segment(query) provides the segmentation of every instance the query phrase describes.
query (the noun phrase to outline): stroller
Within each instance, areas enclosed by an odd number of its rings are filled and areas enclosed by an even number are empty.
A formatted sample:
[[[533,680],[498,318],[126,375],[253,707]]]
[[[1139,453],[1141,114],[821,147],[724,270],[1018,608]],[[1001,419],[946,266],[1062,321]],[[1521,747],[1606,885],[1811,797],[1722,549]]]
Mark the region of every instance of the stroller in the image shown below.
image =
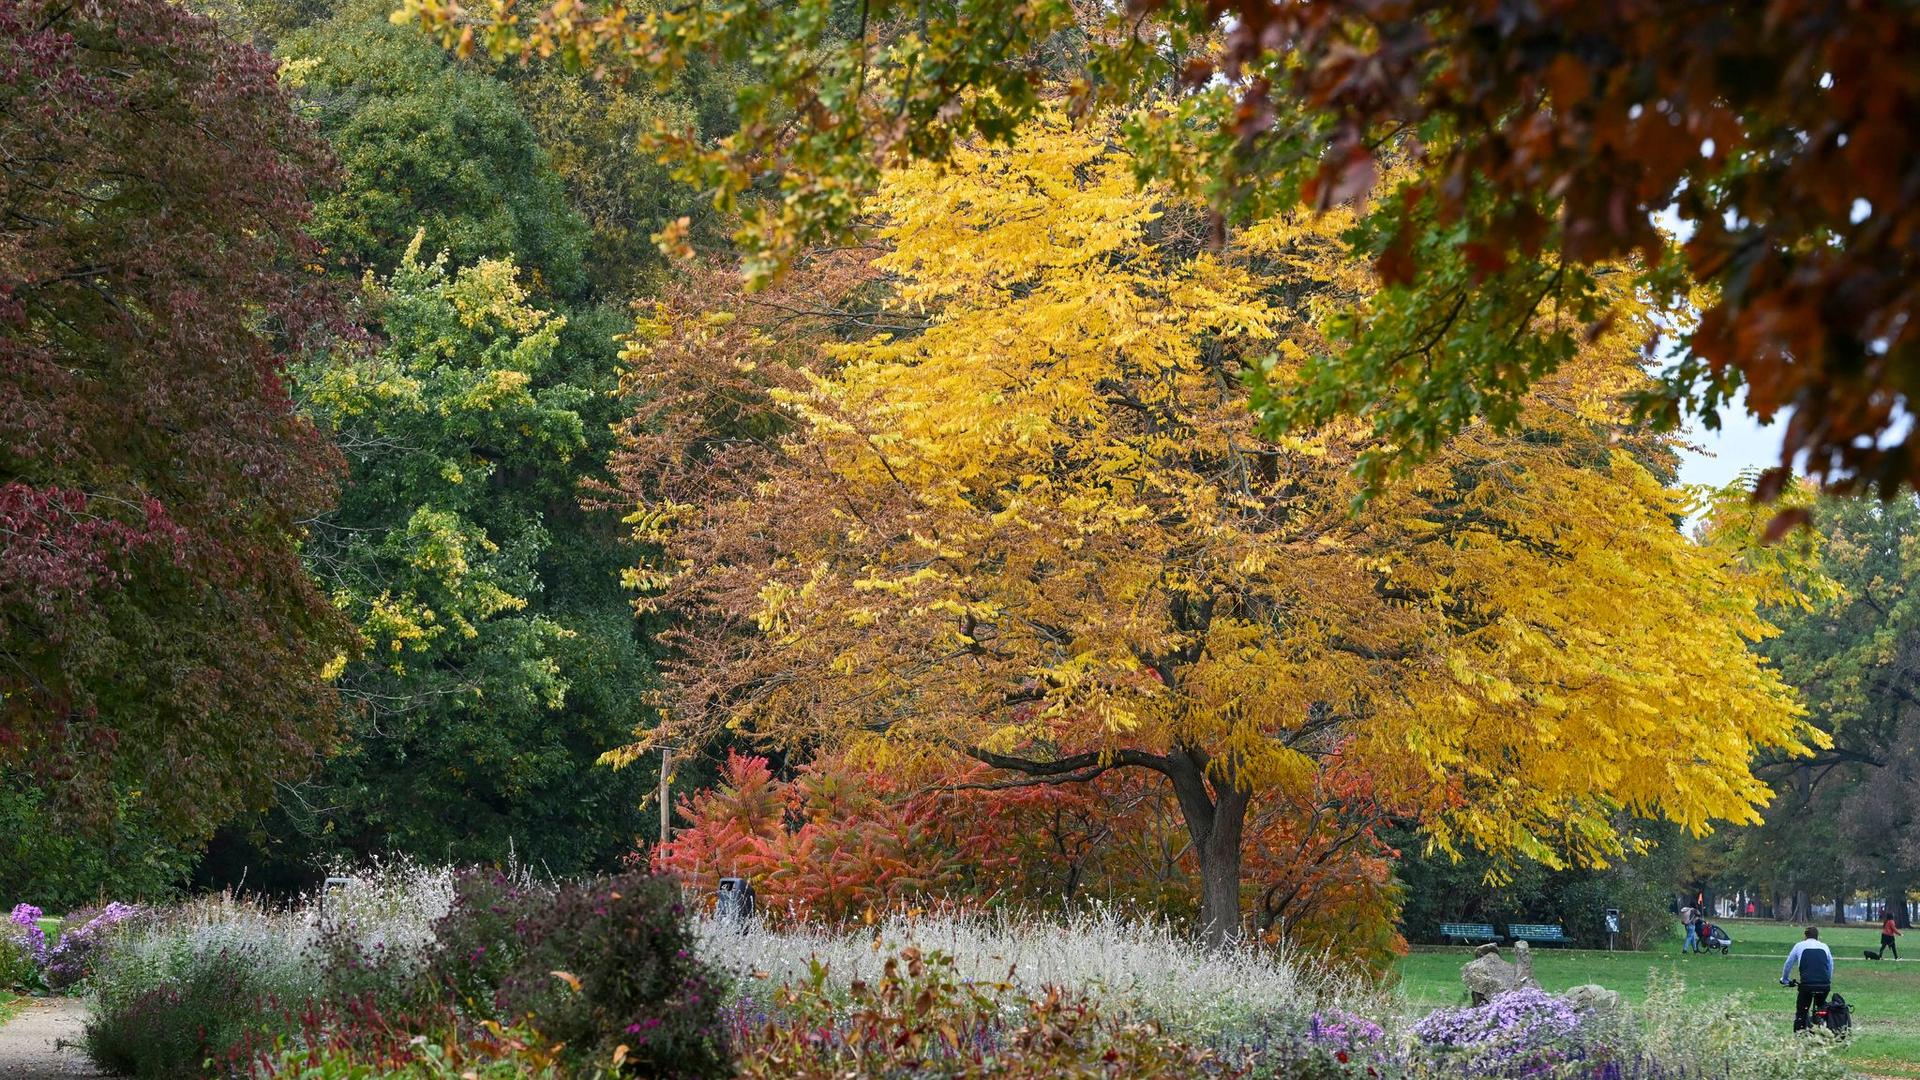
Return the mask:
[[[1719,951],[1723,956],[1730,955],[1730,949],[1733,941],[1723,928],[1717,925],[1709,923],[1704,927],[1699,936],[1700,946],[1705,951]]]

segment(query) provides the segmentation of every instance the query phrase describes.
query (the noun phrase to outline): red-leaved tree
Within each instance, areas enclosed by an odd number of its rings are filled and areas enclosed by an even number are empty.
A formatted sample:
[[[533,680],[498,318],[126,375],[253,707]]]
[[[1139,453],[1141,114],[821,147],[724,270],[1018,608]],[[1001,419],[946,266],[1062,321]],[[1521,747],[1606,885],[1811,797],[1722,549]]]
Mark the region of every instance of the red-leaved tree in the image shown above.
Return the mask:
[[[59,793],[70,816],[99,818],[115,788],[145,801],[182,834],[200,833],[264,794],[272,780],[313,755],[336,708],[323,669],[348,646],[348,633],[296,557],[303,522],[331,502],[338,472],[335,452],[294,410],[278,374],[285,358],[322,340],[337,310],[313,272],[304,228],[311,190],[330,168],[323,145],[292,112],[269,56],[222,36],[212,22],[166,0],[9,0],[0,6],[0,769],[21,771]]]
[[[777,779],[765,758],[732,753],[723,765],[718,786],[683,797],[677,807],[682,827],[670,842],[652,851],[651,864],[710,894],[720,877],[747,876],[770,919],[840,922],[890,910],[1002,906],[1054,910],[1092,899],[1148,916],[1186,917],[1194,906],[1188,881],[1196,866],[1168,784],[1156,777],[1117,772],[1086,784],[1006,786],[992,781],[992,770],[961,757],[878,771],[849,756],[828,756],[801,767],[791,781]],[[1375,832],[1392,818],[1368,778],[1335,765],[1307,791],[1275,803],[1251,823],[1249,877],[1261,928],[1292,947],[1377,965],[1405,948],[1394,926],[1400,906],[1386,847]]]

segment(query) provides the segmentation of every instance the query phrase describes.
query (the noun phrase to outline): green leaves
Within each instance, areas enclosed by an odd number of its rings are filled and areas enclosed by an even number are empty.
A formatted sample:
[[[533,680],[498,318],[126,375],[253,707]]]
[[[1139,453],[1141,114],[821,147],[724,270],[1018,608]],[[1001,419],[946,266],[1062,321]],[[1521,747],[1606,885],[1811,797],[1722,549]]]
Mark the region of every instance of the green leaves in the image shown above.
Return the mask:
[[[526,608],[545,534],[537,515],[502,514],[493,479],[501,470],[548,469],[564,464],[585,446],[583,418],[575,411],[585,391],[565,384],[545,385],[564,320],[531,307],[511,263],[487,261],[451,273],[444,255],[427,265],[417,260],[418,238],[390,277],[369,293],[388,341],[371,356],[338,355],[297,368],[294,379],[313,415],[335,431],[351,457],[351,481],[339,512],[325,520],[311,549],[313,561],[334,584],[335,602],[359,621],[370,651],[366,668],[349,669],[348,686],[368,677],[383,696],[447,692],[427,673],[482,642],[538,649],[544,635],[521,625],[497,634],[491,624]],[[562,698],[565,686],[549,672],[524,691],[541,700]],[[467,678],[457,692],[483,697],[485,683]],[[506,663],[502,670],[542,673],[547,666]]]
[[[584,285],[585,224],[569,204],[534,130],[507,86],[459,64],[418,36],[387,23],[377,5],[345,2],[328,20],[286,36],[278,45],[278,55],[301,65],[300,93],[341,162],[341,189],[317,203],[313,231],[326,247],[329,263],[352,274],[390,272],[415,231],[424,230],[427,252],[447,251],[457,264],[512,257],[551,295],[576,296]]]
[[[541,309],[513,262],[488,260],[454,268],[445,254],[423,263],[418,236],[386,278],[371,281],[365,293],[375,341],[368,351],[340,351],[296,368],[294,385],[310,415],[334,432],[351,465],[340,508],[315,524],[307,562],[365,637],[365,655],[346,665],[339,684],[355,707],[352,751],[327,763],[316,815],[291,799],[266,824],[298,860],[309,845],[328,853],[391,850],[475,860],[505,859],[510,848],[558,867],[585,869],[630,844],[644,775],[594,770],[594,755],[638,722],[646,663],[614,571],[619,555],[581,518],[575,487],[584,464],[597,460],[592,438],[606,439],[613,352],[609,325],[590,310],[577,331],[566,317]]]
[[[1356,467],[1371,494],[1387,479],[1402,476],[1470,425],[1481,421],[1502,432],[1513,430],[1528,392],[1603,328],[1597,323],[1602,299],[1597,275],[1622,271],[1577,267],[1536,249],[1535,256],[1511,261],[1476,247],[1467,223],[1439,215],[1433,204],[1410,198],[1421,182],[1409,179],[1381,198],[1344,236],[1356,255],[1371,258],[1385,281],[1370,298],[1325,321],[1329,347],[1293,370],[1257,369],[1252,373],[1252,404],[1269,435],[1311,429],[1342,416],[1358,416],[1383,444],[1361,455]]]

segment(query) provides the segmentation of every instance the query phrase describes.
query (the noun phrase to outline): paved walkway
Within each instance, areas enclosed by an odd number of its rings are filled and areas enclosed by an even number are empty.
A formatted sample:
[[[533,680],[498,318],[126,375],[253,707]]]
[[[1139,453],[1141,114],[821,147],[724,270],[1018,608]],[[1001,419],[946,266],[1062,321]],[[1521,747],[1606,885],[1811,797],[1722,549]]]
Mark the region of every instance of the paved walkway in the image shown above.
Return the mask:
[[[27,1002],[19,1013],[0,1027],[0,1076],[8,1080],[75,1080],[79,1078],[100,1078],[107,1075],[96,1068],[79,1047],[86,1015],[85,1002],[72,998],[36,998]]]

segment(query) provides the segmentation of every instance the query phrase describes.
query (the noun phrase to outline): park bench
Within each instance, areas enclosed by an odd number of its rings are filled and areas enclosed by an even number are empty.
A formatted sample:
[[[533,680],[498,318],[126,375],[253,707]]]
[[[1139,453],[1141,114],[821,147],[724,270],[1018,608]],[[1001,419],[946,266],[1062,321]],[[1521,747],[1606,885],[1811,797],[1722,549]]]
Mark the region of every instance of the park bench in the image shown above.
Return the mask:
[[[1456,940],[1465,943],[1476,941],[1497,941],[1502,940],[1491,924],[1479,923],[1440,923],[1440,933],[1451,942]]]
[[[1510,924],[1507,928],[1510,936],[1516,940],[1524,940],[1532,943],[1551,944],[1571,944],[1571,940],[1562,927],[1557,925],[1539,924]]]

